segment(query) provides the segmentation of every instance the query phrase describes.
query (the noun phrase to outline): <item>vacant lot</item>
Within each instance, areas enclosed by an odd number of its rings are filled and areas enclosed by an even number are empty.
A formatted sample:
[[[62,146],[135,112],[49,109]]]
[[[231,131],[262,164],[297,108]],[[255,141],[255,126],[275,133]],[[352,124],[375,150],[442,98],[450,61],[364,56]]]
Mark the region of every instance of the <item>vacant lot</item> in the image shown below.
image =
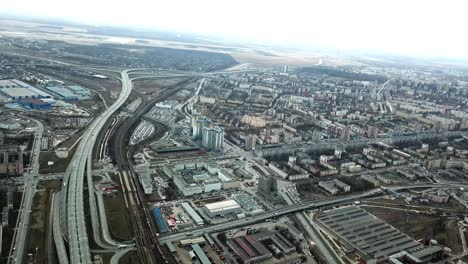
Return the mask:
[[[117,192],[119,193],[115,193],[104,195],[104,204],[106,211],[109,229],[113,237],[120,240],[128,240],[132,239],[131,233],[129,227],[129,220],[128,218],[129,214],[127,211],[121,192]]]
[[[407,211],[397,208],[393,209],[389,208],[373,207],[364,206],[363,208],[377,217],[385,221],[396,228],[417,240],[422,239],[436,239],[441,245],[446,246],[452,249],[452,253],[460,253],[462,250],[460,237],[456,219],[449,219],[444,217],[425,215]]]

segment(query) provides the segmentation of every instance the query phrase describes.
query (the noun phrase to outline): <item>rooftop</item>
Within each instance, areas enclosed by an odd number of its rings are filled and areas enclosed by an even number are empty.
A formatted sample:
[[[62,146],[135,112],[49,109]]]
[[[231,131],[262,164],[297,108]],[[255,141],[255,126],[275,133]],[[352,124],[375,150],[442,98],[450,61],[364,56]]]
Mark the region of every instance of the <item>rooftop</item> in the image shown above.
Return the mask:
[[[232,200],[226,200],[224,201],[207,204],[205,206],[208,210],[212,211],[216,211],[229,209],[234,208],[239,208],[240,206],[236,201]]]
[[[4,93],[11,97],[20,97],[18,96],[25,97],[31,97],[38,96],[38,94],[26,88],[22,88],[18,87],[19,88],[5,88],[1,90]]]
[[[357,206],[348,206],[327,211],[322,215],[318,217],[318,221],[344,240],[349,247],[357,250],[357,253],[366,259],[378,258],[391,255],[401,251],[408,251],[412,250],[423,249],[424,246],[410,237],[403,233]]]

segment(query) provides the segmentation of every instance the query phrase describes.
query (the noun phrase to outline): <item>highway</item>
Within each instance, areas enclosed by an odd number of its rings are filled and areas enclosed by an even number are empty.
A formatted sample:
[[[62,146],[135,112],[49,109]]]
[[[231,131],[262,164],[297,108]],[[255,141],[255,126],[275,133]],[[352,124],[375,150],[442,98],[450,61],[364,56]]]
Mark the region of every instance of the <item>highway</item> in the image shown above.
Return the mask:
[[[62,191],[62,204],[61,208],[66,208],[66,216],[64,219],[61,212],[62,222],[67,222],[67,232],[69,245],[70,263],[91,263],[91,257],[85,219],[84,202],[84,182],[86,177],[89,193],[89,201],[94,237],[98,244],[100,239],[97,211],[92,180],[92,151],[98,135],[100,131],[106,122],[126,101],[132,90],[132,84],[128,74],[130,70],[121,71],[122,89],[116,101],[100,115],[94,119],[84,133],[64,176]],[[113,241],[105,241],[112,246]]]
[[[21,204],[21,208],[18,215],[15,232],[13,237],[13,241],[10,251],[10,258],[8,259],[8,263],[23,263],[23,258],[25,254],[25,247],[26,247],[28,231],[30,223],[32,204],[34,195],[36,191],[37,177],[39,174],[39,157],[42,138],[44,130],[43,125],[39,120],[32,119],[36,124],[35,136],[32,148],[30,165],[27,172],[23,175],[24,181],[24,189]]]
[[[59,208],[60,197],[61,197],[59,193],[54,194],[53,209],[53,236],[55,244],[56,250],[60,264],[67,264],[69,263],[68,258],[68,253],[67,253],[65,244],[62,237],[62,234],[60,226],[60,206]]]

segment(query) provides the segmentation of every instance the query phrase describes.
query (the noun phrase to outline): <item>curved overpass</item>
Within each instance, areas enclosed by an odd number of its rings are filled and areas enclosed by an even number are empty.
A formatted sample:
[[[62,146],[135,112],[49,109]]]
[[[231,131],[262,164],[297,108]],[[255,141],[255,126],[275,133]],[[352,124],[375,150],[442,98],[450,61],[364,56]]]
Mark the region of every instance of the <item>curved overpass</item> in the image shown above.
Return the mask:
[[[92,151],[98,135],[106,122],[125,102],[128,98],[132,90],[132,84],[128,74],[130,70],[121,71],[122,90],[117,99],[106,111],[93,120],[93,121],[86,130],[65,173],[62,188],[62,199],[61,208],[65,209],[62,213],[62,223],[66,222],[66,232],[68,237],[70,260],[71,263],[91,263],[91,257],[86,227],[83,194],[84,196],[84,185],[85,175],[90,192],[89,199],[91,217],[93,221],[97,221],[95,196],[94,196],[92,180]],[[93,232],[99,232],[99,227],[98,223],[93,223]],[[112,247],[117,247],[116,243],[112,241],[105,241]],[[63,219],[63,214],[67,215]]]

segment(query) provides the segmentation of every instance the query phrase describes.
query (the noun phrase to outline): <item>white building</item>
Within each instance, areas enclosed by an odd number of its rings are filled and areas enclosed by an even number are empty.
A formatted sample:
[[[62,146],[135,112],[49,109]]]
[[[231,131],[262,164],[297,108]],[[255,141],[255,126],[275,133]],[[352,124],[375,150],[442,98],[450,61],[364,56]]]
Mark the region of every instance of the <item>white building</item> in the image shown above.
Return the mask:
[[[143,187],[145,194],[152,194],[153,192],[153,181],[150,175],[149,168],[147,164],[142,164],[144,165],[138,165],[136,168],[138,176],[140,182]]]
[[[237,214],[241,213],[241,207],[236,201],[232,200],[226,200],[224,201],[207,204],[203,207],[204,211],[212,218],[220,215],[230,214],[231,213]]]
[[[193,139],[201,139],[203,134],[203,129],[211,124],[211,120],[203,116],[195,115],[192,118],[192,135]]]
[[[205,127],[203,128],[202,141],[202,146],[209,150],[218,150],[222,149],[224,141],[224,128],[220,127],[208,128],[210,127]]]

